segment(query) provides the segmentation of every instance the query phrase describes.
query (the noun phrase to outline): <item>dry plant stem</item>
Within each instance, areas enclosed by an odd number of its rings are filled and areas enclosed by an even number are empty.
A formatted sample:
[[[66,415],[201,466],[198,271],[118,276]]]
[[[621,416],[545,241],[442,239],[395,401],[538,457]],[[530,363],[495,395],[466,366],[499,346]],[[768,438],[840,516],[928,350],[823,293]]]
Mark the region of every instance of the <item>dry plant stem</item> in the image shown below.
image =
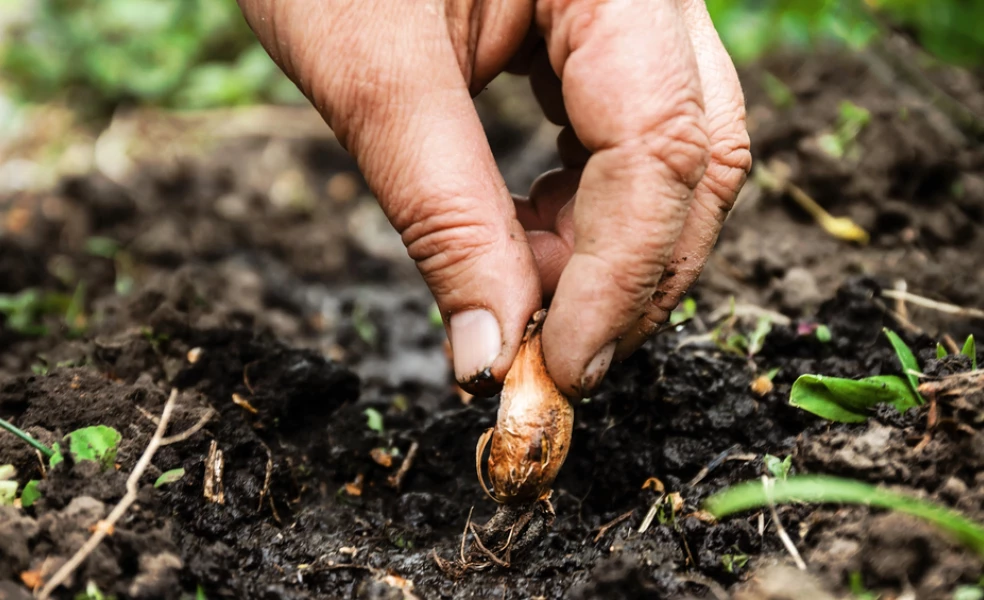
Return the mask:
[[[905,280],[900,279],[895,283],[894,290],[902,295],[896,298],[896,312],[904,319],[908,320],[908,313],[906,307],[905,300],[903,295],[907,292],[907,284]]]
[[[663,501],[667,494],[663,491],[658,498],[654,501],[639,528],[637,532],[641,534],[645,533],[651,525],[658,511],[659,506]]]
[[[869,243],[870,237],[868,233],[848,218],[844,217],[835,217],[826,211],[821,205],[802,189],[788,179],[789,166],[778,160],[772,160],[771,168],[760,164],[756,166],[755,172],[763,186],[778,192],[787,194],[805,211],[813,218],[816,223],[828,233],[840,239],[855,241],[865,244]]]
[[[203,428],[216,412],[211,406],[200,419],[192,426],[183,432],[175,435],[164,438],[161,442],[161,446],[164,446],[188,440],[190,438]]]
[[[958,354],[962,351],[954,339],[948,334],[944,334],[943,338],[943,342],[951,354]]]
[[[81,564],[113,529],[116,523],[137,499],[139,481],[160,446],[178,395],[178,390],[174,388],[165,404],[156,430],[126,482],[126,493],[110,513],[106,519],[97,523],[92,535],[86,542],[49,580],[38,595],[39,599],[44,600],[50,597],[51,593],[70,577]]]
[[[771,498],[772,480],[766,476],[762,476],[763,485],[767,491],[768,503],[772,518],[775,524],[778,536],[800,570],[806,570],[807,566],[800,555],[796,547],[781,523],[774,503]]]
[[[593,543],[597,543],[609,530],[633,516],[635,509],[632,509],[599,527],[597,535],[593,538]]]
[[[465,556],[465,544],[467,536],[471,523],[472,516],[474,507],[470,508],[468,516],[462,536],[460,548],[460,557],[462,565],[467,563]]]
[[[218,448],[218,444],[216,440],[212,440],[206,461],[203,494],[206,499],[211,502],[220,504],[224,504],[224,489],[223,482],[224,458],[222,450]]]
[[[263,444],[266,450],[267,458],[266,468],[263,486],[260,494],[257,512],[262,510],[264,500],[269,492],[273,467],[272,454],[271,450],[264,444]]]
[[[155,424],[155,425],[159,424],[159,418],[151,413],[141,406],[136,406],[137,411],[145,418]]]
[[[509,563],[500,559],[484,545],[474,523],[470,523],[470,529],[474,537],[474,542],[482,553],[500,567],[507,568],[509,567]]]
[[[397,490],[401,487],[403,479],[412,466],[414,460],[419,450],[419,442],[413,441],[409,449],[407,455],[396,473],[388,478],[388,483]]]
[[[973,308],[962,307],[957,305],[936,301],[931,299],[904,291],[892,290],[887,289],[882,291],[882,295],[889,298],[900,299],[914,305],[934,310],[946,314],[984,320],[984,310]]]

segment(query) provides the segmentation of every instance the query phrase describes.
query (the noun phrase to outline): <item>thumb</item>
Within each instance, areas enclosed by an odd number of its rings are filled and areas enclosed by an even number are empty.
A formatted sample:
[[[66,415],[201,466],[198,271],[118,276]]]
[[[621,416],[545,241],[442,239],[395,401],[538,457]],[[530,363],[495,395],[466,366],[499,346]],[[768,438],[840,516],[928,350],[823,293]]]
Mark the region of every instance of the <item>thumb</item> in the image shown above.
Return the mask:
[[[426,76],[406,76],[396,89],[374,92],[376,106],[363,104],[363,113],[347,131],[346,141],[387,216],[397,230],[439,306],[451,342],[456,379],[469,391],[485,396],[496,392],[515,356],[529,318],[541,304],[541,291],[534,258],[528,240],[516,216],[514,202],[499,172],[481,124],[453,55],[444,72],[431,70]],[[380,94],[389,99],[379,106]]]

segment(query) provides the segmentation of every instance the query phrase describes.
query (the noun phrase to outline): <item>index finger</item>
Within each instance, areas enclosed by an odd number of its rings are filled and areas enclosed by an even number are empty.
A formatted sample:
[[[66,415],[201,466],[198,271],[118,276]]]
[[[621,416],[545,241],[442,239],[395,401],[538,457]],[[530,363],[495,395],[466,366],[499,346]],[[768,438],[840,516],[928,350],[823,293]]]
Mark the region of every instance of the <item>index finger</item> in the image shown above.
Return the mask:
[[[551,61],[562,82],[564,101],[573,131],[592,154],[584,169],[574,205],[575,252],[561,275],[542,335],[547,368],[561,389],[572,396],[589,394],[608,369],[618,338],[638,320],[656,288],[684,224],[693,193],[706,168],[709,154],[702,92],[694,52],[678,0],[657,2],[635,1],[541,0],[536,17],[544,32]]]

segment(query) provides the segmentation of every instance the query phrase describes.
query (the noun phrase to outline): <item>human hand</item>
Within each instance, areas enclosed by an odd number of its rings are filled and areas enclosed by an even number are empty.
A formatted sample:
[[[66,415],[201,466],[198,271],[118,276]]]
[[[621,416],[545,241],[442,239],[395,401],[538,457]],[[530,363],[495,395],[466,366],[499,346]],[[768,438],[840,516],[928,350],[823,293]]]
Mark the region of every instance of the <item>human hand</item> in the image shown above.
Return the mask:
[[[391,223],[396,228],[437,301],[451,340],[456,378],[471,392],[492,393],[510,368],[530,315],[551,299],[542,339],[546,364],[557,385],[572,398],[587,395],[597,386],[612,362],[633,352],[664,321],[699,274],[751,166],[742,92],[735,69],[716,34],[702,0],[472,0],[239,0],[243,13],[268,52],[314,104],[357,163]],[[564,168],[539,177],[527,198],[513,198],[499,173],[471,98],[504,71],[527,74],[547,119],[564,127],[557,144]]]

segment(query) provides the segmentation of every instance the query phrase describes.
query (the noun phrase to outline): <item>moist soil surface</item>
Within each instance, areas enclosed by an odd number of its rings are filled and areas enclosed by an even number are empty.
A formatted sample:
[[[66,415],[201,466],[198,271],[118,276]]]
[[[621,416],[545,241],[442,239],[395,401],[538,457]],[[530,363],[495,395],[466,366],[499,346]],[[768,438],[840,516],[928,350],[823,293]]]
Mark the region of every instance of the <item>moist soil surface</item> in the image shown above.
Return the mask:
[[[45,298],[26,319],[34,331],[0,315],[0,415],[49,446],[80,427],[106,424],[122,436],[114,466],[67,460],[50,469],[33,449],[4,431],[0,436],[0,463],[14,464],[19,482],[38,478],[40,497],[31,507],[0,507],[0,598],[26,598],[76,551],[125,493],[125,481],[145,448],[172,387],[180,391],[167,434],[192,433],[160,448],[140,482],[137,501],[55,597],[71,599],[91,585],[116,598],[848,598],[869,591],[885,597],[951,598],[958,587],[977,584],[983,564],[974,552],[913,517],[862,507],[805,504],[779,505],[776,514],[808,568],[800,571],[778,535],[772,513],[755,509],[716,522],[701,510],[705,497],[730,485],[769,475],[765,456],[792,457],[790,472],[835,475],[901,489],[984,520],[984,433],[973,409],[973,388],[958,408],[940,399],[932,430],[928,404],[903,413],[879,408],[863,424],[833,424],[789,405],[790,388],[800,373],[850,377],[903,373],[881,328],[893,328],[912,347],[928,380],[972,369],[965,357],[936,358],[937,340],[984,339],[983,322],[884,297],[903,282],[908,292],[961,306],[980,307],[984,286],[984,149],[967,141],[938,110],[900,84],[883,81],[863,59],[833,56],[785,57],[743,72],[755,162],[781,171],[834,215],[848,217],[871,234],[867,245],[833,238],[787,195],[751,178],[693,295],[697,315],[660,335],[610,373],[599,392],[577,404],[572,448],[552,492],[553,524],[504,566],[477,558],[466,524],[488,522],[497,507],[480,489],[475,470],[475,444],[496,418],[497,398],[468,398],[452,384],[442,326],[434,323],[429,295],[346,155],[330,140],[240,135],[180,156],[153,136],[167,125],[133,133],[126,174],[92,171],[63,177],[49,191],[7,192],[0,200],[0,294],[37,290]],[[553,158],[528,141],[533,127],[485,107],[493,145],[515,192]],[[823,150],[822,136],[835,130],[844,100],[868,109],[871,118],[838,159]],[[982,79],[963,72],[931,72],[936,84],[979,113],[984,100]],[[772,328],[753,356],[715,344],[715,330],[750,335],[764,313]],[[160,474],[183,468],[178,480],[154,487]],[[817,325],[829,328],[830,340],[817,338]]]

